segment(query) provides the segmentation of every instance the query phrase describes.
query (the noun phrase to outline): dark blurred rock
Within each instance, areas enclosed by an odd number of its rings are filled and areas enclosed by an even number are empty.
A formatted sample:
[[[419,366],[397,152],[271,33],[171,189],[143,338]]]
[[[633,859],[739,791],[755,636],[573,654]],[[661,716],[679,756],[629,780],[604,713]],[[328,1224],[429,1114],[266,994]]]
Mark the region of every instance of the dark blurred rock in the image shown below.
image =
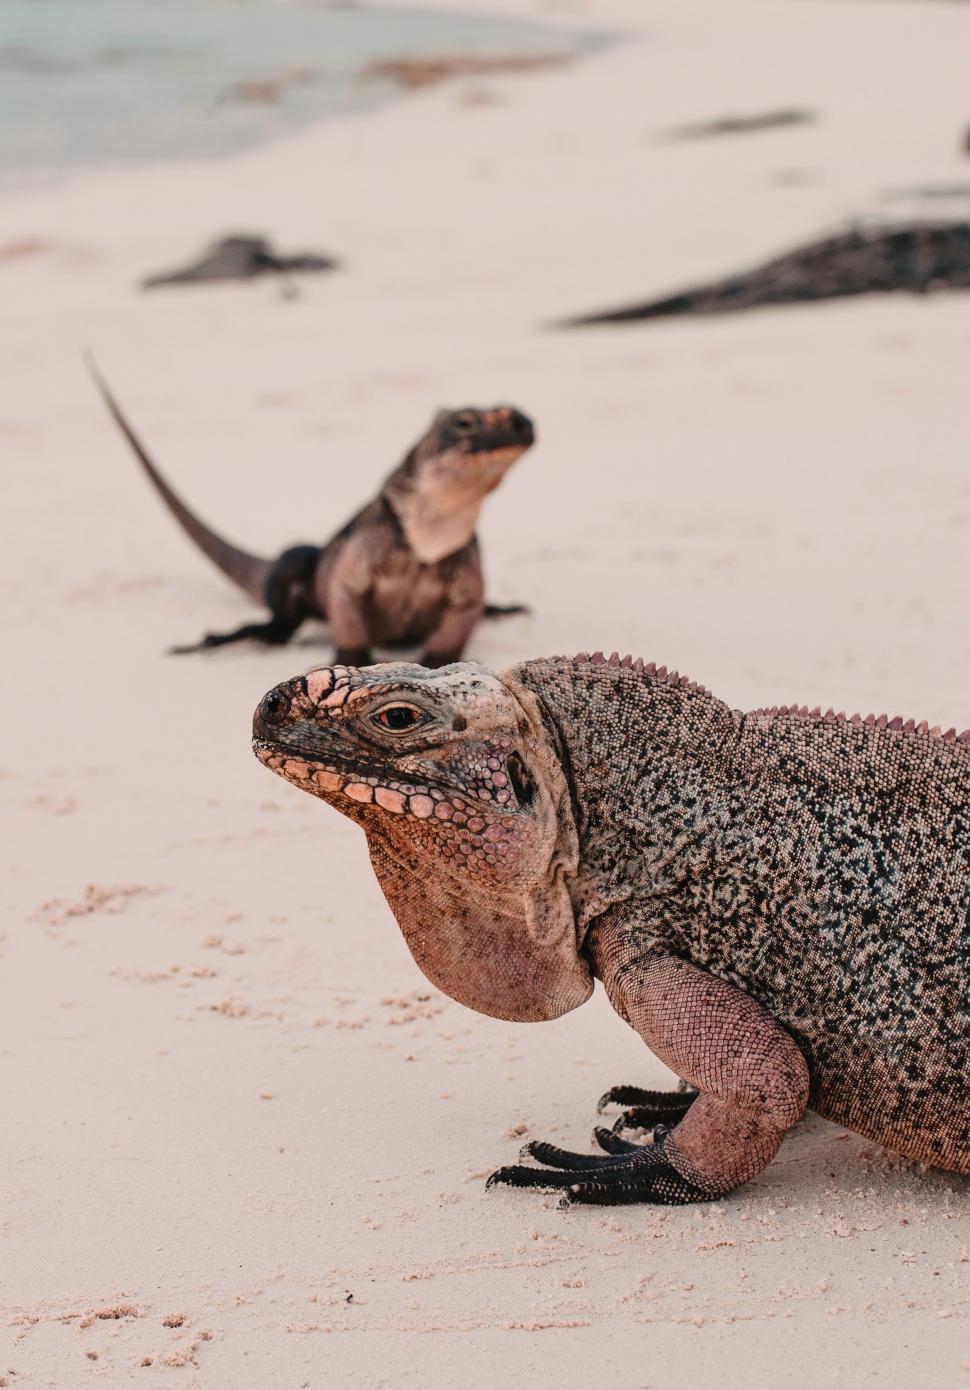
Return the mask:
[[[673,127],[662,133],[663,138],[674,140],[690,140],[741,134],[755,133],[771,129],[815,123],[818,115],[812,110],[796,108],[787,108],[767,112],[744,115],[731,115],[703,122],[689,123]]]
[[[692,314],[720,314],[765,306],[810,302],[867,294],[901,292],[922,293],[951,289],[970,290],[970,222],[961,221],[852,231],[810,243],[750,271],[670,296],[565,320],[564,327],[625,322]]]
[[[212,243],[199,260],[179,269],[146,277],[141,283],[142,288],[216,280],[248,279],[260,275],[331,271],[340,264],[333,258],[312,253],[301,253],[285,256],[275,251],[268,239],[261,236],[234,234]]]
[[[567,66],[572,60],[569,54],[523,54],[493,55],[468,53],[436,56],[407,56],[376,60],[366,65],[360,72],[361,79],[390,81],[405,89],[415,90],[438,84],[449,79],[521,73]]]

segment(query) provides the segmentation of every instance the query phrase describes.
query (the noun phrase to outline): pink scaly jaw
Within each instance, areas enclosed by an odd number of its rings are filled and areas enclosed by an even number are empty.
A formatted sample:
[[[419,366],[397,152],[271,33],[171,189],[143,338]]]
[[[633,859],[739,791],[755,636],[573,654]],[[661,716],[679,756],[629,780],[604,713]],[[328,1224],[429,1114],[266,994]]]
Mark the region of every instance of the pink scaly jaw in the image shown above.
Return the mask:
[[[409,817],[440,833],[439,856],[456,864],[491,866],[500,864],[515,850],[523,832],[513,815],[501,814],[495,800],[496,794],[508,797],[507,778],[500,770],[499,759],[490,759],[486,765],[492,786],[477,788],[478,798],[484,802],[478,815],[475,790],[465,795],[422,785],[340,771],[335,767],[318,761],[299,759],[268,747],[257,747],[256,754],[263,765],[300,789],[322,797],[341,810],[337,798],[395,817]]]
[[[268,747],[256,747],[256,755],[262,764],[286,780],[311,793],[339,794],[360,805],[372,805],[395,816],[408,814],[421,821],[435,816],[440,821],[467,821],[467,802],[461,797],[448,798],[438,789],[416,789],[414,785],[391,781],[383,782],[372,776],[363,781],[358,775],[342,773],[334,767],[318,761],[299,759]],[[472,819],[469,823],[470,829],[485,825],[483,821]]]

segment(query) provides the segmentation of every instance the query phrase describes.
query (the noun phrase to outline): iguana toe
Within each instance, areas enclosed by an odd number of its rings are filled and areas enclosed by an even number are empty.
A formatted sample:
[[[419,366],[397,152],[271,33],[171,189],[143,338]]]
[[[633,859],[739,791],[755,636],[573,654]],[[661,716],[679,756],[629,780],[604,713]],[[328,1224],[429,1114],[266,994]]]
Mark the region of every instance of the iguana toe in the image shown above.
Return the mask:
[[[562,1171],[546,1168],[534,1168],[523,1165],[510,1165],[498,1169],[490,1175],[486,1182],[486,1191],[499,1184],[520,1187],[561,1188],[576,1182],[576,1171]]]
[[[610,1089],[598,1100],[597,1109],[600,1114],[610,1105],[617,1104],[628,1106],[613,1125],[613,1133],[618,1134],[628,1129],[651,1129],[660,1124],[675,1124],[684,1117],[697,1097],[697,1091],[687,1088],[677,1091],[646,1090],[630,1086],[618,1086]]]
[[[707,1189],[686,1179],[664,1159],[651,1167],[637,1166],[631,1160],[625,1170],[611,1170],[607,1173],[594,1175],[590,1181],[573,1182],[564,1192],[559,1204],[562,1209],[581,1204],[616,1205],[640,1203],[655,1205],[685,1205],[717,1200],[723,1193]],[[657,1146],[649,1146],[652,1151]]]
[[[616,1160],[613,1156],[583,1154],[562,1149],[551,1144],[540,1141],[532,1141],[523,1147],[519,1157],[531,1157],[544,1166],[572,1170],[587,1170],[591,1168],[608,1166]],[[624,1152],[639,1146],[624,1143]]]
[[[616,1129],[607,1129],[603,1127],[596,1127],[593,1132],[593,1137],[601,1149],[610,1154],[621,1154],[628,1153],[640,1146],[622,1138]]]
[[[538,1168],[522,1165],[504,1166],[491,1175],[485,1187],[504,1185],[562,1190],[561,1207],[579,1204],[615,1205],[641,1202],[662,1205],[679,1205],[716,1199],[722,1193],[692,1181],[681,1174],[673,1165],[663,1149],[667,1135],[666,1129],[657,1141],[646,1145],[624,1144],[623,1150],[604,1156],[573,1153],[535,1140],[522,1151],[547,1166]],[[612,1143],[615,1135],[605,1141]]]
[[[597,1113],[602,1113],[612,1105],[643,1108],[651,1107],[669,1109],[686,1108],[697,1095],[696,1090],[682,1083],[677,1090],[649,1090],[634,1086],[622,1085],[612,1087],[602,1095],[597,1103]]]

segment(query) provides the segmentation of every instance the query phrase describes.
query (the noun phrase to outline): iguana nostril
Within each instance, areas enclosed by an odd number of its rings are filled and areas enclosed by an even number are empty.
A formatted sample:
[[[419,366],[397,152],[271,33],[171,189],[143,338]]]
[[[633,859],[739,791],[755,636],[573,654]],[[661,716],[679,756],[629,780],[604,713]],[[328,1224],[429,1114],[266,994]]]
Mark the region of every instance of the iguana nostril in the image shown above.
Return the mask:
[[[269,724],[279,724],[289,711],[290,702],[278,689],[274,689],[265,696],[259,705],[259,715],[263,722]]]

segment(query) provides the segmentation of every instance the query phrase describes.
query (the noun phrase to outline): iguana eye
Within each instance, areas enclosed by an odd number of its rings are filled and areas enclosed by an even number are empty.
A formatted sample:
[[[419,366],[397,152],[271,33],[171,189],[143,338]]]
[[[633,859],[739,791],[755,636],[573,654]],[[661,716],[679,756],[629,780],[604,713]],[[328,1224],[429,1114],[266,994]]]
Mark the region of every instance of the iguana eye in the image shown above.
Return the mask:
[[[403,732],[414,728],[425,720],[426,716],[421,710],[413,706],[405,704],[387,705],[372,716],[372,722],[387,730],[394,732]]]

